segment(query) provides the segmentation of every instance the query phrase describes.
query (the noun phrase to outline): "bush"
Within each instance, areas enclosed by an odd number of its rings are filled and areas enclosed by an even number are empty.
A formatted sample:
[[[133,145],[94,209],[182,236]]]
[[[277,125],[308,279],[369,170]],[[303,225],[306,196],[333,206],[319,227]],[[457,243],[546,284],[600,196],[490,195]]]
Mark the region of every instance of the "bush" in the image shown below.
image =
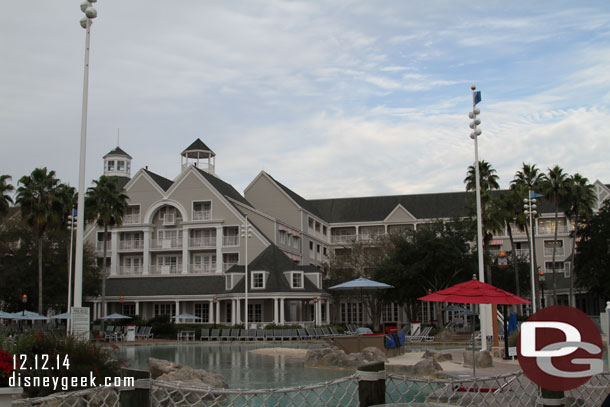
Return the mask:
[[[300,329],[303,327],[302,326],[297,324],[293,325],[280,325],[272,323],[267,325],[263,328],[266,330],[281,329]]]
[[[112,378],[120,376],[121,362],[113,360],[108,350],[95,343],[79,341],[71,337],[63,338],[56,338],[50,335],[37,333],[23,336],[13,346],[4,341],[3,350],[12,354],[21,355],[27,355],[27,370],[18,370],[16,376],[21,379],[22,385],[25,378],[41,378],[45,377],[59,378],[60,385],[62,377],[89,377],[90,373],[97,378],[97,384],[102,384],[107,376]],[[69,380],[64,383],[68,388],[36,387],[23,387],[28,397],[41,397],[57,391],[71,391],[85,388],[80,386],[72,386]],[[34,369],[34,363],[36,356],[41,362],[42,355],[48,355],[48,370]],[[18,387],[20,383],[15,383]]]
[[[161,315],[153,318],[149,321],[150,326],[152,326],[152,333],[154,334],[154,338],[158,339],[162,338],[169,339],[175,339],[177,332],[176,325],[170,321],[170,315]]]

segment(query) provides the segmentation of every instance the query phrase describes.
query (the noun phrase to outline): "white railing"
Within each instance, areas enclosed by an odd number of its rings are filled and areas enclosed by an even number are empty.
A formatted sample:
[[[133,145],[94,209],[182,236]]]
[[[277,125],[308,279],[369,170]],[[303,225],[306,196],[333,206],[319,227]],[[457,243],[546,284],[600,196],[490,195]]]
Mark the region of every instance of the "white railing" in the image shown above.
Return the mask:
[[[141,266],[133,266],[129,267],[125,266],[121,266],[119,270],[119,274],[122,275],[137,275],[142,274],[142,270],[143,271]]]
[[[183,242],[182,238],[173,238],[169,239],[152,239],[151,242],[151,248],[156,249],[165,249],[178,248],[182,248]]]
[[[99,252],[103,252],[103,246],[104,242],[102,241],[97,241],[96,244],[96,250]],[[107,252],[110,252],[111,250],[111,242],[110,238],[107,242]]]
[[[123,216],[122,222],[124,225],[133,224],[139,224],[140,222],[140,214],[138,213],[134,214],[128,214]]]
[[[142,250],[144,246],[144,244],[143,240],[120,240],[119,243],[119,249],[124,250]]]
[[[356,239],[356,235],[331,235],[331,242],[334,243],[352,243],[357,240]]]
[[[227,271],[236,264],[238,263],[223,263],[223,271],[225,272]]]
[[[189,246],[192,248],[215,248],[216,246],[216,237],[214,236],[209,236],[205,237],[201,237],[191,238],[189,240]]]
[[[235,235],[230,235],[232,236],[223,236],[223,246],[239,246],[239,236]]]
[[[210,220],[211,218],[211,211],[209,210],[204,210],[202,211],[193,211],[193,220],[196,221],[201,221]]]
[[[529,258],[530,249],[516,249],[516,254],[518,257]]]
[[[369,234],[363,233],[364,234],[359,234],[358,239],[360,241],[372,241],[378,239],[378,238],[383,235],[378,233],[373,234]]]
[[[545,247],[544,250],[544,256],[547,257],[552,257],[553,255],[553,248]],[[555,248],[555,255],[558,256],[564,256],[564,247],[559,247]]]
[[[555,233],[554,227],[550,226],[549,227],[543,226],[539,226],[538,229],[538,235],[551,235]],[[566,225],[560,225],[558,229],[558,233],[560,234],[564,234],[568,232],[568,229]]]
[[[171,274],[175,274],[179,272],[181,272],[182,268],[181,264],[177,265],[154,265],[150,267],[150,274],[157,275]]]
[[[166,225],[174,225],[176,221],[176,217],[174,213],[166,213],[163,218],[163,224]]]
[[[195,264],[189,266],[189,273],[198,274],[212,274],[216,272],[216,264],[214,263],[210,265],[199,265]]]

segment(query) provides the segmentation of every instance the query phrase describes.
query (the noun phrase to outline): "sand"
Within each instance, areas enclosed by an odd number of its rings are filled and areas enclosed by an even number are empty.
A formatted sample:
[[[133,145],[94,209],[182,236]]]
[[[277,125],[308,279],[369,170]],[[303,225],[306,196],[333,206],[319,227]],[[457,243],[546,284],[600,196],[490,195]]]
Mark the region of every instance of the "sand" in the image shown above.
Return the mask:
[[[301,359],[305,360],[308,349],[298,348],[288,348],[274,347],[272,348],[261,348],[250,350],[249,353],[271,356],[282,356]]]

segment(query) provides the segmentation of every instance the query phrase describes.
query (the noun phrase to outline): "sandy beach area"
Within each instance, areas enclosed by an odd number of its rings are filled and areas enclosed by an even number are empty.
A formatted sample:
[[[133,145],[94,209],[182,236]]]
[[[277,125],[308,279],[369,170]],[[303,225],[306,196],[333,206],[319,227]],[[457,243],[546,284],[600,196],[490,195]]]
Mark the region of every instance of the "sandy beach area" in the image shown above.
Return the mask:
[[[271,356],[282,356],[301,359],[305,359],[308,349],[296,348],[291,348],[272,347],[268,348],[260,348],[247,351],[250,353]]]

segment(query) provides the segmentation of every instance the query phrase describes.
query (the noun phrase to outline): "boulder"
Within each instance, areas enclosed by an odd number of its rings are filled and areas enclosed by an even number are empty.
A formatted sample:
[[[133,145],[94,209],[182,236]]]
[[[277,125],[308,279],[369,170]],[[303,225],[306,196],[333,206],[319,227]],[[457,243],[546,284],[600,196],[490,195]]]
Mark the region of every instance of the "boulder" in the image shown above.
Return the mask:
[[[437,362],[441,362],[448,361],[452,360],[452,355],[449,353],[443,353],[432,351],[426,350],[423,355],[422,358],[427,359],[431,359]]]
[[[318,349],[308,350],[305,362],[305,366],[312,367],[347,368],[356,368],[365,363],[375,361],[386,361],[385,353],[378,348],[372,347],[365,348],[362,352],[347,354],[342,350],[336,347],[326,347]]]
[[[475,353],[475,359],[476,367],[484,368],[493,367],[493,362],[491,354],[488,350],[483,350]],[[463,352],[464,362],[464,366],[472,366],[472,350],[467,350]]]
[[[163,381],[174,382],[195,387],[227,388],[228,384],[222,375],[211,373],[201,369],[195,369],[191,367],[182,365],[181,364],[153,358],[149,358],[148,363],[152,378]]]
[[[445,377],[445,375],[441,373],[443,369],[442,368],[439,363],[436,362],[432,359],[424,359],[413,365],[387,365],[386,369],[390,372],[413,377]]]
[[[385,362],[387,360],[386,355],[382,350],[376,347],[368,347],[363,349],[361,353],[362,353],[363,359],[366,362],[379,361],[383,361]]]

